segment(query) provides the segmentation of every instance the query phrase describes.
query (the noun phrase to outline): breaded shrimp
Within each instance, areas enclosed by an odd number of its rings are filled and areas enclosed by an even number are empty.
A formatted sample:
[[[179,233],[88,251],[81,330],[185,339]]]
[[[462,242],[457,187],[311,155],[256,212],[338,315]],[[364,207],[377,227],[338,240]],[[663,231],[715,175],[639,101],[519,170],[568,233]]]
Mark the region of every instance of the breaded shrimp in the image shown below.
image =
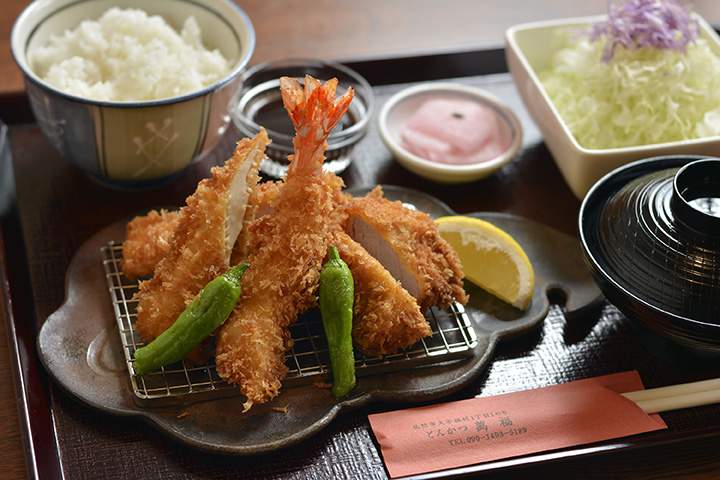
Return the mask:
[[[247,262],[251,265],[243,276],[243,291],[234,312],[219,330],[216,342],[217,373],[228,382],[238,384],[246,398],[245,411],[255,403],[263,403],[276,396],[286,373],[285,356],[292,343],[288,328],[300,314],[317,304],[316,293],[323,260],[327,251],[331,223],[327,221],[334,208],[333,186],[326,183],[322,168],[327,137],[348,108],[354,93],[350,88],[342,97],[336,98],[337,79],[332,79],[323,84],[306,75],[304,89],[295,79],[281,77],[280,86],[285,107],[295,125],[294,153],[285,180],[273,194],[268,197],[269,211],[250,225],[251,240]]]
[[[256,218],[268,214],[272,213],[273,209],[272,204],[277,201],[277,196],[283,185],[283,181],[272,181],[261,183],[258,191],[257,202]],[[325,176],[324,183],[332,189],[336,205],[341,205],[348,202],[351,196],[343,191],[345,185],[343,179],[330,171],[323,171],[323,175]],[[336,223],[341,220],[331,220]]]
[[[354,343],[360,352],[370,356],[378,356],[390,354],[402,348],[407,348],[432,333],[429,323],[422,314],[416,301],[392,276],[386,269],[359,244],[349,237],[345,232],[339,230],[334,233],[332,244],[336,246],[342,259],[348,264],[353,276],[355,289],[352,334]]]
[[[465,304],[468,298],[463,288],[463,276],[462,267],[458,255],[440,235],[435,224],[429,216],[423,212],[406,207],[400,201],[392,202],[382,196],[380,187],[376,187],[371,193],[364,197],[353,198],[344,209],[347,216],[345,228],[352,238],[358,242],[390,272],[417,301],[423,313],[433,306],[444,308],[455,302]]]
[[[265,157],[264,150],[269,141],[264,129],[253,139],[244,139],[238,143],[233,155],[223,166],[212,168],[212,177],[202,180],[193,194],[187,198],[187,205],[181,208],[169,252],[157,264],[152,278],[139,284],[136,328],[144,342],[150,342],[172,325],[196,294],[211,280],[229,270],[231,253],[249,212],[247,202],[259,180],[258,171],[261,162]],[[201,347],[187,355],[189,360],[196,362],[206,360],[206,354]]]
[[[178,211],[169,211],[162,209],[160,211],[152,210],[145,215],[135,217],[126,225],[126,237],[123,243],[123,269],[125,276],[129,279],[146,277],[152,275],[156,265],[170,250],[173,232],[178,223],[180,216]]]

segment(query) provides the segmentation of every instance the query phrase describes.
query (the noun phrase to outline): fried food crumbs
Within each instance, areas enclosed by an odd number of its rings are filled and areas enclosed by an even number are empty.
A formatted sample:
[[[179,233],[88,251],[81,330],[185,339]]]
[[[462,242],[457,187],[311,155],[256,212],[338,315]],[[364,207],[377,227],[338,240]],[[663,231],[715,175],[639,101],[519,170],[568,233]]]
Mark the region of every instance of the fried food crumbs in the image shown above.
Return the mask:
[[[273,409],[283,414],[287,414],[288,412],[289,404],[283,407],[274,407]]]
[[[178,419],[180,419],[185,417],[189,415],[189,413],[187,412],[182,412],[175,417]]]
[[[331,388],[332,385],[329,384],[325,382],[319,381],[318,382],[314,382],[313,385],[318,388],[324,389]]]

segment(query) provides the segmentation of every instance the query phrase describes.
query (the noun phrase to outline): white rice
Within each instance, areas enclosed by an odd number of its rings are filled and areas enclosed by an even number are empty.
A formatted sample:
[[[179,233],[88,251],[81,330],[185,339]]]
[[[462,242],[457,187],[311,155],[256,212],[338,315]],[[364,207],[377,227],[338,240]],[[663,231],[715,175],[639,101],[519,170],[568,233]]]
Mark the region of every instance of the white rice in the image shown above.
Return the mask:
[[[74,30],[52,36],[47,46],[36,48],[31,54],[31,64],[38,75],[51,85],[67,93],[98,100],[123,102],[155,100],[178,96],[200,90],[223,78],[230,71],[229,63],[218,50],[209,51],[202,44],[200,29],[194,17],[187,17],[179,34],[158,15],[151,16],[139,9],[122,9],[115,7],[108,10],[97,21],[85,20]]]

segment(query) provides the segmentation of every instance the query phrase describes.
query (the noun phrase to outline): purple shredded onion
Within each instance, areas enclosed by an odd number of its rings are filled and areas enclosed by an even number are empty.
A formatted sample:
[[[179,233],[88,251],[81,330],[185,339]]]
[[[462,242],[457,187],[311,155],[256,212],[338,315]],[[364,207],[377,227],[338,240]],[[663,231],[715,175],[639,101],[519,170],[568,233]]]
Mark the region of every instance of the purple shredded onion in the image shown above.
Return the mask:
[[[689,11],[675,0],[660,1],[656,0],[627,0],[619,4],[610,3],[608,9],[609,13],[608,20],[595,24],[590,35],[591,42],[603,36],[608,39],[603,52],[603,61],[609,63],[614,55],[617,46],[621,45],[627,49],[637,49],[645,47],[651,47],[659,49],[685,51],[687,45],[694,42],[700,32],[700,27],[697,19],[693,18]]]

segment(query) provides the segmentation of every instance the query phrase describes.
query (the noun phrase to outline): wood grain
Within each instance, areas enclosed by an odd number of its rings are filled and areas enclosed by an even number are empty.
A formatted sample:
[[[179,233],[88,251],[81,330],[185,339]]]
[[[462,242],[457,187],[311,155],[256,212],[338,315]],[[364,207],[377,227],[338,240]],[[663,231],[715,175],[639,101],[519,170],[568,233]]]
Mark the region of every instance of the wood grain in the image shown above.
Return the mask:
[[[10,350],[8,343],[7,330],[3,327],[0,331],[0,375],[0,428],[2,432],[0,438],[0,478],[8,479],[25,478],[27,471],[24,453],[24,446],[20,431],[17,403],[18,397],[15,390]],[[7,324],[5,309],[0,309],[0,318],[3,326]],[[0,251],[3,251],[1,237],[0,239]],[[6,301],[3,297],[0,307],[4,305]],[[0,261],[5,262],[0,252]]]

